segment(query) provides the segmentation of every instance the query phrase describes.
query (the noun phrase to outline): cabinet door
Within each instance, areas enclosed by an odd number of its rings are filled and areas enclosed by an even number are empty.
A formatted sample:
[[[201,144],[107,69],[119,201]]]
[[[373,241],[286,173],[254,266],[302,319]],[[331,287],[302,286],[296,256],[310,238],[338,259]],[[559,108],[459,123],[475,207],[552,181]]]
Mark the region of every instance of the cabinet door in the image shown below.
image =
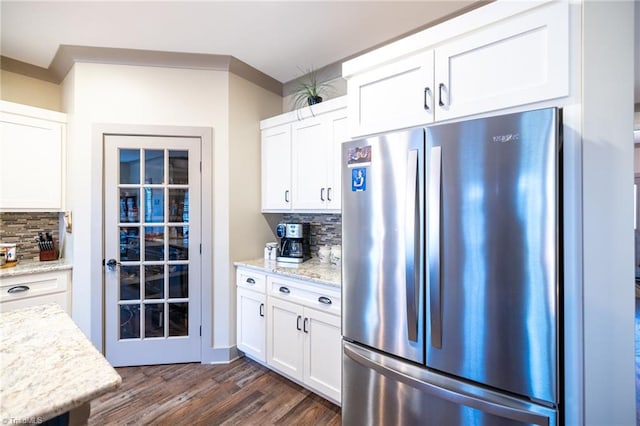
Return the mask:
[[[465,37],[436,48],[435,65],[437,105],[436,120],[442,120],[566,96],[569,90],[569,4],[565,2],[553,2],[488,26]]]
[[[0,157],[0,210],[36,210],[59,211],[63,209],[64,131],[65,126],[61,123],[4,113],[0,113],[0,149],[2,153]]]
[[[349,125],[350,136],[355,137],[426,124],[432,122],[434,118],[433,113],[434,94],[433,79],[433,51],[430,50],[353,77],[348,80],[348,104],[350,120]]]
[[[269,366],[295,379],[299,380],[303,380],[303,345],[304,335],[302,331],[303,315],[303,308],[299,305],[271,297],[268,298],[267,325],[267,362]]]
[[[292,124],[292,172],[293,206],[294,210],[321,210],[326,208],[327,190],[327,165],[329,161],[328,154],[330,150],[327,121],[321,117],[315,117],[302,120]]]
[[[341,163],[342,143],[346,141],[350,140],[348,133],[348,122],[346,110],[340,110],[328,117],[328,128],[330,143],[330,152],[328,156],[327,170],[328,174],[326,200],[326,208],[330,210],[340,211],[341,207]]]
[[[237,345],[239,349],[253,358],[262,362],[266,362],[266,323],[265,319],[266,305],[266,295],[241,288],[237,288]]]
[[[305,317],[303,325],[305,336],[304,382],[339,403],[341,392],[341,357],[342,353],[340,317],[305,307]]]
[[[287,211],[291,209],[291,139],[290,124],[283,125],[262,131],[262,211]]]

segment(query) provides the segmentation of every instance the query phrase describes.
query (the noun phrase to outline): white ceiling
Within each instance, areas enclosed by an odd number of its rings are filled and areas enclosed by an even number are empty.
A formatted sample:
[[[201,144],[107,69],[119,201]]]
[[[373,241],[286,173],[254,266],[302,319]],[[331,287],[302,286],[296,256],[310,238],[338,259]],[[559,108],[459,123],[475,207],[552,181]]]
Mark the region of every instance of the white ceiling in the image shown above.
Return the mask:
[[[0,0],[0,55],[48,69],[60,45],[106,47],[224,55],[231,55],[283,83],[290,82],[311,68],[319,69],[421,28],[470,6],[479,0],[345,1],[154,1],[144,0],[122,1],[24,1]],[[640,42],[635,43],[635,103],[640,102]],[[636,41],[640,36],[640,4],[636,9]]]
[[[1,20],[1,52],[3,56],[48,69],[60,45],[72,45],[231,55],[283,83],[293,80],[310,68],[318,69],[405,34],[468,6],[478,0],[404,1],[181,1],[111,1],[13,1],[1,0],[0,4]]]

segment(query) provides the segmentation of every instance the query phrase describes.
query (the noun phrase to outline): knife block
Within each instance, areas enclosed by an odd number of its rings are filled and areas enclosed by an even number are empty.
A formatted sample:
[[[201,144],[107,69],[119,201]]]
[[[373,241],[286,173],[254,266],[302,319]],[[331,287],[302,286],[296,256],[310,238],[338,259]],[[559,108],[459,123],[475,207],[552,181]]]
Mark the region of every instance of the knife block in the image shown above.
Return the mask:
[[[39,260],[42,261],[50,261],[57,260],[58,258],[58,251],[55,247],[51,250],[41,250],[39,253]]]

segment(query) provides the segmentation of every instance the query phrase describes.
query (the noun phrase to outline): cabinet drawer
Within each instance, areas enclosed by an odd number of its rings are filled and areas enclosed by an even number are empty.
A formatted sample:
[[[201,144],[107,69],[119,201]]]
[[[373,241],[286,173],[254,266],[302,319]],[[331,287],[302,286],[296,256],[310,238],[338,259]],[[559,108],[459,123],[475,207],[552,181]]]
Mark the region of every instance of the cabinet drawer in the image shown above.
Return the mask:
[[[63,308],[67,309],[66,302],[69,289],[70,275],[70,271],[58,271],[54,272],[50,272],[10,277],[0,279],[0,301],[3,305],[3,310],[9,306],[21,307],[36,304],[54,302],[58,302],[64,299],[65,301]],[[26,303],[21,303],[16,305],[15,301],[23,301]],[[47,297],[52,295],[56,296]]]
[[[12,300],[6,300],[0,303],[0,312],[8,312],[16,309],[20,309],[43,304],[57,303],[65,311],[70,314],[69,294],[65,292],[60,292],[60,293],[40,295],[41,296],[35,296]]]
[[[255,272],[243,269],[237,269],[236,278],[236,283],[238,287],[244,288],[259,292],[264,293],[266,292],[265,275]]]
[[[276,277],[268,277],[268,291],[270,296],[297,303],[336,315],[340,315],[341,311],[341,302],[339,290],[302,281],[283,279]]]

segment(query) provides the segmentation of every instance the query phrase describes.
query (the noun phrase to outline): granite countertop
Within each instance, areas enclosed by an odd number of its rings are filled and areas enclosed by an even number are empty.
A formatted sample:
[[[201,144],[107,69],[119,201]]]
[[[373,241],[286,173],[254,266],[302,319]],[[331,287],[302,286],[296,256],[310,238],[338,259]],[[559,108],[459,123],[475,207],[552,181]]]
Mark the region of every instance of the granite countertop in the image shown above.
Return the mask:
[[[4,423],[15,422],[26,419],[47,420],[76,408],[101,395],[118,387],[121,382],[121,378],[114,369],[85,336],[68,315],[56,304],[48,304],[0,313],[0,393],[2,397],[0,403],[0,421]]]
[[[11,267],[5,267],[0,269],[0,277],[5,277],[47,272],[59,270],[72,269],[72,265],[68,259],[60,259],[58,260],[50,261],[28,260],[19,260],[15,266]]]
[[[303,279],[339,288],[341,285],[341,267],[338,265],[333,265],[329,263],[321,263],[318,259],[314,257],[300,264],[271,261],[267,261],[262,258],[252,260],[235,262],[236,266],[251,268],[270,273],[274,273],[299,279]]]

